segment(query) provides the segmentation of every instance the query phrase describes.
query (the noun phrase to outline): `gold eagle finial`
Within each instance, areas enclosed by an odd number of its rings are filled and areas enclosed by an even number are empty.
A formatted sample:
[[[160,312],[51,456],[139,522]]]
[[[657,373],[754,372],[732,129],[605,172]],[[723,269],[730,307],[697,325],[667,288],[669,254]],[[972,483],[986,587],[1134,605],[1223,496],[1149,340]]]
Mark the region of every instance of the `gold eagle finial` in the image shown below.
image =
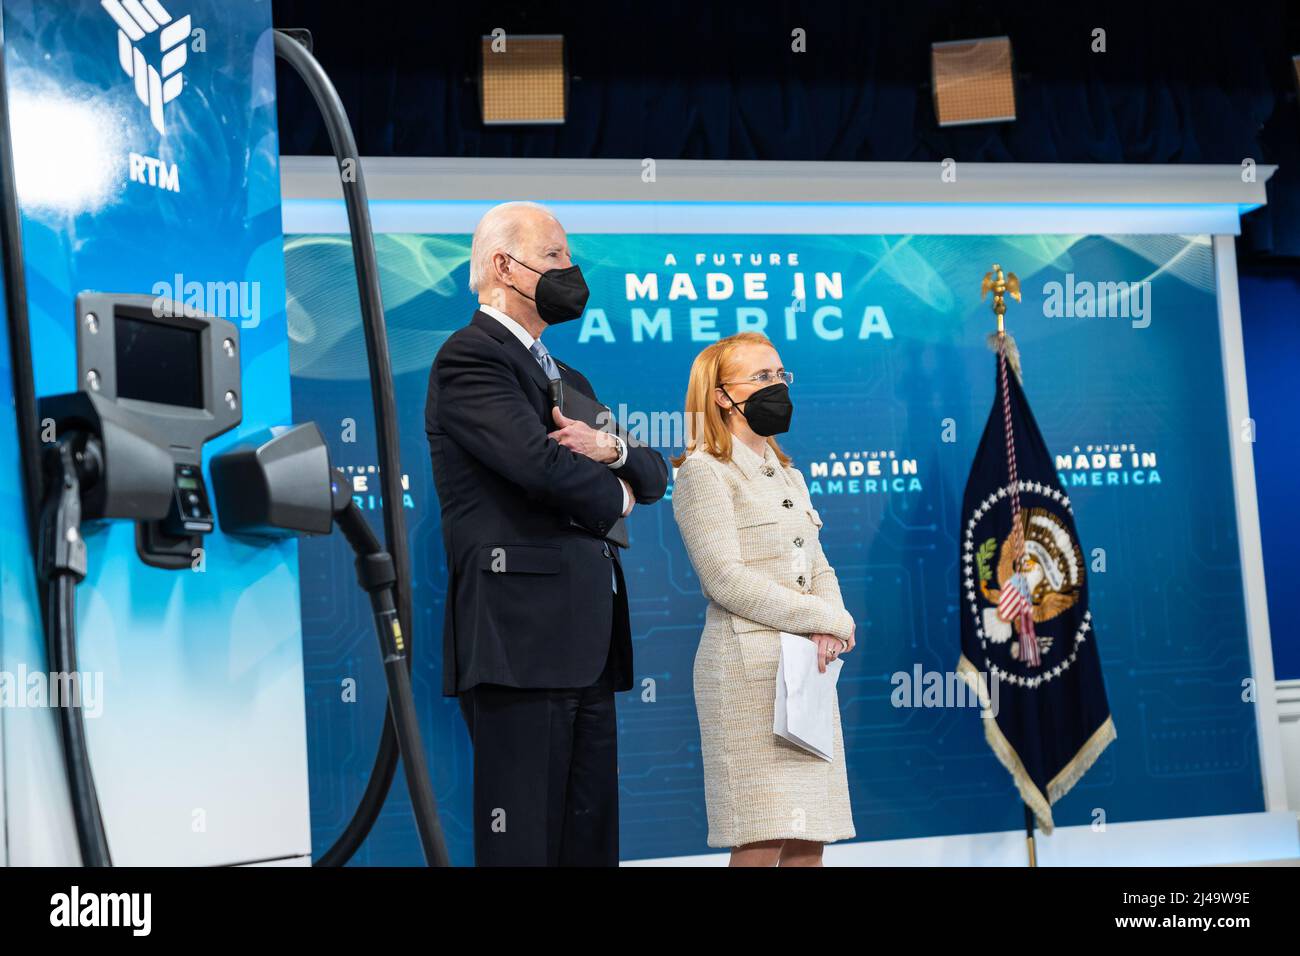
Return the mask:
[[[993,292],[993,310],[998,318],[998,333],[1004,332],[1004,318],[1006,307],[1004,296],[1009,293],[1017,302],[1021,301],[1020,283],[1015,273],[1004,273],[999,264],[992,264],[992,270],[984,275],[981,288],[981,301],[985,298],[989,292]]]
[[[1013,338],[1005,331],[1004,320],[1006,309],[1005,296],[1009,294],[1017,302],[1021,301],[1020,282],[1015,273],[1005,273],[999,264],[994,263],[990,271],[984,275],[981,288],[981,300],[985,299],[989,292],[993,293],[992,307],[997,317],[997,332],[989,334],[987,341],[990,348],[1007,356],[1008,361],[1018,380],[1022,380],[1018,349]]]

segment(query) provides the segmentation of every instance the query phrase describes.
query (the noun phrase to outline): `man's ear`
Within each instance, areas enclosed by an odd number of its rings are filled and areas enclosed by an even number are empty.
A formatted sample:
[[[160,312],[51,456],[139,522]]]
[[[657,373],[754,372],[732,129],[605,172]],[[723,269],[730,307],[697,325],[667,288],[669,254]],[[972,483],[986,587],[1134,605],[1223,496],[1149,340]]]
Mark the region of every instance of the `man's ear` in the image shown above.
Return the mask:
[[[492,261],[495,272],[499,280],[503,280],[509,277],[511,264],[510,257],[503,252],[499,251],[493,254]]]

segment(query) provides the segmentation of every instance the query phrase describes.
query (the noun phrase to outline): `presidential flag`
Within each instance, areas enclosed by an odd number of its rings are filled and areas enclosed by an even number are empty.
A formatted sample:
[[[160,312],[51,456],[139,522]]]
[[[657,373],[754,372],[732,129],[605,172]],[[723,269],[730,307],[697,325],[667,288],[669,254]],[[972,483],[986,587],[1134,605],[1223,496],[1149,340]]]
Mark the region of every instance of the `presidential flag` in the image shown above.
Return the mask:
[[[961,655],[957,669],[979,695],[987,742],[1008,772],[1045,833],[1053,830],[1051,807],[1072,788],[1116,736],[1106,697],[1097,644],[1088,602],[1087,563],[1076,532],[1072,509],[1024,395],[1013,340],[999,333],[990,338],[996,352],[994,402],[973,462],[963,498],[960,552]]]

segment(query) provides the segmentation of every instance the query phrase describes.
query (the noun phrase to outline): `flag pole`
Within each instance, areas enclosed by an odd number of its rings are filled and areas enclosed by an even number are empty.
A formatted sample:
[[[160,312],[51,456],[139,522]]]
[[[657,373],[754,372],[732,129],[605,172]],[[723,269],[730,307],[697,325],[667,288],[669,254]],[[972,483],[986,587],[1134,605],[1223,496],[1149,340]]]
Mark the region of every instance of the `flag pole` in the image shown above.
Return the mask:
[[[1019,533],[1019,506],[1018,495],[1014,488],[1016,480],[1014,449],[1010,431],[1011,422],[1005,387],[1007,371],[1005,366],[1010,365],[1018,378],[1020,374],[1018,352],[1008,338],[1005,328],[1006,294],[1019,302],[1021,297],[1018,277],[1013,273],[1007,273],[996,262],[984,277],[981,292],[981,300],[989,293],[993,293],[992,309],[997,318],[997,332],[989,337],[990,347],[998,354],[1003,391],[1004,413],[1006,417],[1008,456],[1011,468],[1010,483],[1012,487],[1012,538],[1014,542],[1015,564],[1018,570],[1023,547],[1023,538]],[[1022,802],[1028,867],[1037,868],[1034,814],[1028,804]],[[1032,629],[1032,610],[1022,615],[1022,640],[1028,651],[1028,660],[1036,664],[1038,659],[1036,641]]]

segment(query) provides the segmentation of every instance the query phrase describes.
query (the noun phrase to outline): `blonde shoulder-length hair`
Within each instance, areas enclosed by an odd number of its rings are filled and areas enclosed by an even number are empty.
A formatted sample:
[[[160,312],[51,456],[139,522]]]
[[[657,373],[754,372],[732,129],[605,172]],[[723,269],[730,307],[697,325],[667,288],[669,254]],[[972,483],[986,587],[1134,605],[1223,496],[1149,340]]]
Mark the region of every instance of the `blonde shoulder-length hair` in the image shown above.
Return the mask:
[[[724,420],[723,409],[714,399],[714,389],[735,374],[734,359],[736,351],[744,345],[773,345],[762,333],[747,331],[724,338],[708,346],[697,355],[691,368],[685,401],[685,451],[671,461],[679,467],[694,450],[702,449],[720,460],[727,461],[731,459],[733,437]],[[767,437],[767,442],[783,466],[788,466],[792,460],[780,447],[774,437]]]

